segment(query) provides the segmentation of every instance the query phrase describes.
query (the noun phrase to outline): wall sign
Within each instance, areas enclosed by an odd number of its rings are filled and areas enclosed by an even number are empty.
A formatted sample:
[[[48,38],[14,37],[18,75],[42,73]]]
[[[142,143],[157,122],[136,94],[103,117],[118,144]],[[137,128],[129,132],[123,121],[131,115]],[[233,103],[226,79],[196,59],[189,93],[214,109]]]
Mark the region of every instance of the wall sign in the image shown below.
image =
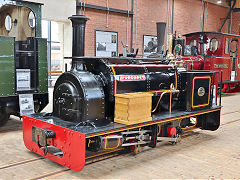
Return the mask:
[[[33,94],[19,94],[19,99],[20,113],[21,115],[25,115],[34,113],[34,109]]]
[[[113,57],[117,56],[118,38],[118,34],[117,32],[107,31],[102,31],[96,30],[95,33],[95,55],[101,57]]]
[[[31,90],[31,78],[30,69],[16,69],[16,75],[17,87],[17,91],[22,91]]]
[[[155,53],[157,52],[157,46],[156,47],[154,46],[153,45],[153,44],[157,45],[157,40],[157,36],[147,35],[143,35],[143,55],[146,56],[150,55],[151,53]]]

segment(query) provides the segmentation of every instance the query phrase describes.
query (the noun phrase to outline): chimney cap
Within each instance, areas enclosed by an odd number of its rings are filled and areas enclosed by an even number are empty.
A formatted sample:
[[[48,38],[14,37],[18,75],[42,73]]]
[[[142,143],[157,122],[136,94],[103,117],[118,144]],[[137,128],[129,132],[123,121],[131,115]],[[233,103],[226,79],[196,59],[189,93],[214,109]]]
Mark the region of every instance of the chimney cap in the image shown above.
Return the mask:
[[[90,19],[83,15],[72,15],[72,16],[67,19],[69,19],[74,23],[84,23]]]

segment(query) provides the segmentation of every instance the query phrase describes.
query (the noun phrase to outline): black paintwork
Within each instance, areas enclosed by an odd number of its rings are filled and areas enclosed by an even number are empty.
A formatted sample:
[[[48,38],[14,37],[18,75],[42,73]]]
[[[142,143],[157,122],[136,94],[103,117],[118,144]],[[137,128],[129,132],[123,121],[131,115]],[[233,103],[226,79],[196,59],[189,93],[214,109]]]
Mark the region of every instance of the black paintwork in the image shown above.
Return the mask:
[[[140,92],[157,91],[161,89],[167,90],[173,82],[176,88],[176,72],[172,66],[160,64],[159,63],[153,64],[154,60],[151,60],[149,64],[144,61],[131,58],[99,58],[93,57],[91,58],[82,58],[73,60],[73,65],[71,71],[60,76],[55,85],[54,96],[54,109],[53,114],[58,117],[60,117],[69,121],[77,122],[100,119],[106,117],[112,120],[114,115],[114,97],[115,93],[118,94],[134,92]],[[121,81],[120,77],[124,75],[143,75],[146,80],[141,80]],[[59,103],[62,99],[69,103],[62,104],[60,107]],[[91,102],[88,98],[94,94],[95,99]],[[71,101],[70,103],[71,96],[80,96],[72,99],[73,102],[70,108]],[[64,95],[69,88],[69,96]],[[94,108],[94,111],[90,111],[88,107]],[[155,100],[153,106],[157,105]],[[75,90],[70,91],[70,87]],[[65,89],[62,88],[64,85]]]
[[[166,22],[157,22],[157,36],[158,46],[157,51],[159,54],[163,54],[163,48],[165,36],[166,24]]]
[[[87,17],[83,16],[72,16],[68,18],[72,21],[73,36],[72,49],[72,55],[73,57],[78,56],[84,56],[84,52],[85,34],[85,29],[86,23],[88,19]]]
[[[55,116],[46,117],[51,123],[58,122],[65,127],[71,129],[81,132],[85,134],[98,133],[102,131],[109,131],[127,126],[113,123],[114,115],[114,104],[115,94],[119,94],[133,92],[144,92],[155,91],[152,106],[154,108],[162,92],[170,89],[171,83],[181,91],[178,97],[177,93],[173,95],[172,110],[176,112],[170,114],[162,109],[168,110],[169,104],[169,96],[165,94],[160,103],[161,108],[157,110],[153,115],[153,121],[158,121],[165,120],[172,117],[179,117],[188,114],[195,114],[187,111],[193,111],[190,105],[192,98],[192,88],[198,89],[198,86],[207,86],[200,81],[196,83],[196,87],[191,86],[194,76],[206,76],[206,72],[196,72],[178,73],[173,66],[168,65],[164,65],[166,59],[156,58],[143,58],[139,59],[135,58],[122,58],[118,57],[114,58],[80,57],[84,55],[84,38],[85,26],[87,19],[85,16],[74,16],[70,18],[73,24],[73,58],[71,71],[65,73],[60,76],[55,85],[54,91],[53,114]],[[198,97],[194,89],[193,99],[196,105],[200,104],[206,101],[206,97],[210,91],[212,94],[212,89],[206,89],[207,93],[202,97]],[[204,109],[212,109],[211,101],[208,106],[193,109],[197,111]],[[219,126],[219,120],[212,121],[204,128],[217,125],[211,125],[215,123]],[[208,72],[212,82],[213,76],[213,72]],[[208,121],[207,116],[202,121]],[[175,43],[184,43],[180,40]],[[179,75],[180,80],[176,81]],[[154,141],[151,145],[155,146]],[[175,104],[181,105],[176,107]]]
[[[72,130],[82,133],[88,136],[98,136],[97,134],[107,133],[108,134],[112,131],[121,131],[121,129],[126,129],[130,128],[134,129],[134,126],[138,125],[143,127],[144,126],[149,126],[150,123],[160,123],[168,119],[174,118],[174,119],[178,118],[179,119],[184,116],[188,115],[190,116],[194,116],[199,113],[203,113],[207,110],[202,110],[191,112],[184,111],[174,110],[170,115],[169,112],[164,112],[160,114],[155,115],[151,116],[153,117],[152,121],[144,123],[131,125],[125,125],[117,123],[110,122],[106,123],[108,121],[106,120],[102,120],[102,124],[100,123],[96,126],[94,127],[89,124],[86,123],[84,126],[77,123],[65,121],[59,118],[50,115],[46,115],[42,113],[38,114],[34,114],[29,117],[31,117],[36,119],[63,127]],[[219,106],[215,106],[210,108],[209,107],[208,111],[215,111],[213,112],[208,112],[202,115],[199,115],[199,121],[200,125],[204,124],[203,130],[204,129],[213,130],[220,125],[220,111]],[[201,119],[202,122],[200,122]]]
[[[74,71],[70,72],[67,72],[61,75],[57,81],[54,88],[53,111],[54,116],[61,117],[63,120],[77,122],[83,121],[100,119],[105,118],[105,111],[104,101],[105,97],[104,94],[103,89],[101,85],[93,74],[89,72],[85,71]]]
[[[31,85],[30,90],[21,91],[17,91],[17,84],[16,79],[18,78],[15,78],[15,91],[16,89],[15,95],[11,96],[4,97],[0,97],[0,107],[4,107],[7,114],[11,114],[15,115],[20,116],[19,111],[20,111],[19,104],[19,99],[18,95],[21,94],[33,94],[33,96],[34,104],[36,108],[36,112],[40,112],[41,111],[45,108],[49,101],[48,98],[48,93],[40,93],[39,90],[39,75],[38,70],[39,72],[38,61],[38,48],[37,50],[38,44],[38,39],[41,39],[39,38],[35,38],[31,37],[24,41],[15,41],[15,69],[30,69],[31,82],[30,87]]]
[[[179,108],[184,110],[191,111],[202,109],[206,109],[212,106],[212,89],[209,89],[209,79],[197,79],[196,78],[195,83],[193,88],[193,81],[194,77],[198,77],[209,76],[211,77],[211,84],[210,88],[212,87],[213,79],[213,72],[184,72],[180,73],[180,82],[179,80],[180,86],[180,98],[179,102],[180,104]],[[201,86],[202,87],[205,89],[205,93],[203,96],[199,96],[198,94],[198,90]],[[192,96],[193,98],[193,105],[196,106],[202,105],[208,103],[208,98],[210,92],[210,99],[209,104],[205,106],[193,108],[192,105]],[[194,87],[194,95],[192,92]]]
[[[34,93],[38,92],[38,78],[39,80],[38,73],[38,58],[37,54],[38,50],[37,47],[38,39],[36,38],[34,38],[30,37],[32,38],[27,38],[27,40],[25,41],[16,41],[15,44],[16,59],[15,60],[15,69],[30,69],[31,79],[31,90],[24,92],[25,93]],[[21,92],[17,92],[19,93],[23,93],[21,90]],[[16,81],[15,84],[16,86]]]
[[[0,107],[5,107],[6,111],[7,114],[11,114],[15,115],[20,116],[19,111],[20,113],[19,104],[19,96],[9,96],[7,97],[0,97]],[[48,93],[33,93],[33,96],[34,104],[37,108],[36,111],[37,112],[39,112],[43,110],[47,105],[49,101],[48,98]],[[37,107],[38,105],[40,107]]]
[[[83,2],[81,2],[77,1],[76,6],[81,8],[83,8],[81,7],[88,8],[99,10],[110,12],[124,14],[128,15],[133,16],[134,14],[133,10],[129,11],[120,9],[105,7],[106,6],[101,6],[90,4]]]

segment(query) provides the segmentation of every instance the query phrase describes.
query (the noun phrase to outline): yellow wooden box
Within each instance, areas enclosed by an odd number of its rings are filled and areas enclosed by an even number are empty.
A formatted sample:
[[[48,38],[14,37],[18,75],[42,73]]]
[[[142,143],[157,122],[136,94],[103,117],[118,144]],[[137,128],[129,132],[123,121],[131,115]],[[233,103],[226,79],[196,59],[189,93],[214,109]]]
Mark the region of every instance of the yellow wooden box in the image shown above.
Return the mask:
[[[146,93],[128,93],[124,94],[119,94],[115,95],[115,113],[114,122],[115,122],[128,125],[145,122],[153,120],[152,119],[151,115],[152,105],[152,94]]]

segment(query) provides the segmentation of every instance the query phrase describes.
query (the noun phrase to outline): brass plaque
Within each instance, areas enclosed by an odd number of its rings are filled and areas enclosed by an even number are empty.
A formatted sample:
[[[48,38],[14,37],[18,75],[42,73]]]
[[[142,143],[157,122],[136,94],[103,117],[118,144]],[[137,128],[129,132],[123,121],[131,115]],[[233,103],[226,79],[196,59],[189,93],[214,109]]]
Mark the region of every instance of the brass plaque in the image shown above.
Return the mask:
[[[205,95],[205,88],[204,87],[200,87],[198,90],[198,96],[202,97],[203,96]]]
[[[228,64],[214,64],[214,68],[228,68]]]

